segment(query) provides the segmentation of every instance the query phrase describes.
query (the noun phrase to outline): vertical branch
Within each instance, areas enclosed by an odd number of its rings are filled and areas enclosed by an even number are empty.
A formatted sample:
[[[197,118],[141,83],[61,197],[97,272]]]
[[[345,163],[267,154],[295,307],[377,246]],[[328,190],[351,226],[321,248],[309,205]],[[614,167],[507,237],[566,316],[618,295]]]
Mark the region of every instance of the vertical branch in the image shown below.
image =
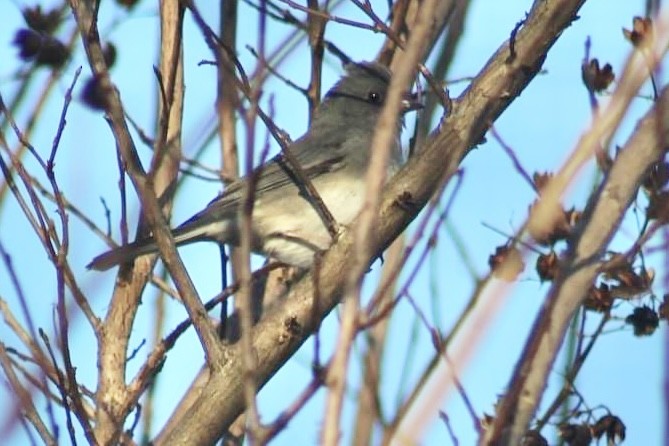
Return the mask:
[[[321,94],[321,78],[324,50],[324,36],[327,20],[324,16],[317,14],[308,14],[307,19],[307,25],[308,39],[311,52],[311,76],[307,94],[309,102],[309,122],[312,122],[314,111],[319,105]],[[308,0],[307,5],[310,10],[319,11],[318,0]]]
[[[441,48],[436,51],[439,55],[434,65],[433,74],[435,79],[444,80],[446,75],[452,64],[455,54],[464,34],[464,27],[468,12],[471,4],[471,0],[456,0],[453,13],[449,19],[446,33],[443,39]],[[417,128],[417,136],[421,139],[428,134],[437,107],[440,103],[439,98],[435,95],[431,94],[427,94],[424,108],[419,117]],[[417,142],[416,146],[420,146],[420,142]]]
[[[365,203],[360,214],[355,234],[356,246],[353,264],[347,277],[343,304],[341,328],[333,361],[332,374],[327,377],[331,388],[327,398],[326,421],[323,436],[323,444],[332,445],[337,443],[342,401],[346,385],[346,371],[352,343],[355,335],[362,279],[370,260],[372,231],[376,221],[381,200],[382,187],[385,182],[390,150],[396,136],[398,116],[403,93],[413,77],[416,65],[422,58],[427,47],[436,1],[426,1],[422,6],[416,25],[391,81],[384,108],[377,124],[372,142],[371,155],[366,180],[366,190]]]
[[[141,420],[143,437],[142,443],[146,443],[149,439],[149,435],[153,430],[154,416],[155,414],[154,409],[156,405],[157,387],[158,376],[150,380],[146,394],[142,404]],[[154,349],[161,343],[166,319],[166,292],[160,291],[154,300],[154,305],[152,310],[153,318],[153,323],[151,337],[151,342]],[[166,273],[163,270],[163,275]]]
[[[237,90],[234,66],[227,52],[222,52],[217,65],[217,99],[216,103],[218,119],[218,129],[221,148],[221,174],[224,181],[231,181],[239,177],[239,165],[237,145],[236,112],[239,105],[239,98]],[[226,48],[235,49],[236,45],[237,16],[238,0],[225,0],[221,2],[220,17],[220,29],[221,41]],[[221,261],[222,287],[225,288],[229,284],[227,279],[224,248],[220,247]],[[226,330],[227,302],[222,303],[220,312],[221,316],[220,335],[224,336]],[[240,260],[236,250],[231,248],[230,253],[232,268],[232,282],[235,276],[234,272],[238,270]]]
[[[87,2],[71,0],[71,6],[79,28],[91,68],[100,81],[101,90],[105,98],[107,116],[128,173],[138,193],[144,215],[152,231],[189,314],[193,321],[209,361],[213,364],[220,363],[220,349],[215,331],[209,322],[206,311],[200,302],[192,282],[176,252],[173,239],[167,226],[154,191],[154,178],[164,185],[170,183],[160,174],[146,176],[128,129],[119,95],[111,81],[104,58],[98,34],[96,13]],[[96,438],[100,443],[114,442],[122,431],[125,415],[125,365],[127,341],[141,293],[145,283],[149,268],[146,261],[131,275],[132,280],[128,281],[128,271],[122,268],[121,272],[125,277],[118,281],[106,320],[109,325],[100,335],[99,370],[97,393]],[[176,84],[180,51],[180,33],[181,13],[173,2],[167,2],[169,6],[176,8],[176,15],[167,9],[160,13],[172,18],[173,25],[162,30],[172,38],[165,37],[171,51],[165,51],[164,56],[171,60],[166,78],[162,96],[173,103],[165,105],[174,113],[162,112],[164,126],[159,129],[160,137],[157,156],[171,155],[178,144],[180,130],[173,134],[166,130],[169,125],[180,119],[180,106],[175,106],[177,95],[172,94]],[[169,160],[177,164],[179,158]]]
[[[160,5],[161,21],[161,38],[160,61],[161,91],[158,114],[159,120],[157,144],[154,150],[154,156],[151,163],[150,173],[153,177],[154,188],[156,196],[160,197],[165,215],[170,216],[174,191],[173,184],[175,184],[182,155],[181,138],[183,112],[184,82],[182,35],[183,9],[178,3],[163,0]]]
[[[390,313],[368,331],[367,338],[367,351],[363,360],[364,370],[358,398],[358,404],[355,427],[353,433],[354,445],[362,446],[371,444],[374,424],[380,420],[380,403],[379,399],[380,391],[382,361],[386,337],[390,320]],[[400,263],[404,261],[403,255],[404,247],[403,238],[399,237],[391,246],[386,253],[386,258],[380,282],[384,289],[380,291],[379,305],[386,305],[391,302],[394,294],[394,285],[385,286],[387,281],[396,282],[399,275],[394,273],[402,267]]]
[[[84,409],[76,378],[75,369],[72,363],[69,342],[69,323],[66,302],[66,287],[69,287],[76,302],[88,318],[97,333],[99,327],[85,297],[80,291],[76,280],[67,262],[67,256],[69,248],[69,222],[64,198],[56,179],[54,168],[56,155],[65,126],[67,113],[72,97],[72,92],[81,70],[77,70],[71,85],[66,92],[61,114],[49,157],[46,162],[29,142],[25,134],[21,132],[0,97],[0,109],[13,128],[20,142],[33,156],[45,174],[50,184],[60,220],[62,233],[58,235],[56,224],[49,216],[42,201],[37,195],[37,188],[15,153],[10,153],[13,167],[23,181],[35,212],[34,217],[23,200],[18,190],[11,179],[11,174],[1,159],[0,163],[7,185],[14,194],[21,207],[34,229],[56,271],[57,305],[58,326],[60,330],[60,344],[65,370],[64,377],[58,368],[53,356],[53,367],[59,377],[59,387],[62,391],[64,405],[69,409],[70,402],[88,440],[94,441],[92,430]],[[35,361],[41,366],[44,375],[48,372],[44,362],[40,362],[41,353],[36,349]],[[1,145],[6,146],[6,141],[2,137]],[[68,424],[72,433],[74,427]],[[35,338],[34,328],[30,327]],[[33,324],[28,318],[29,325]]]
[[[380,374],[385,341],[390,320],[389,313],[369,330],[367,338],[367,351],[363,360],[364,367],[362,381],[359,393],[357,413],[353,436],[356,445],[365,445],[371,442],[374,424],[380,420],[380,403],[379,399],[380,385]],[[380,285],[377,290],[377,304],[381,307],[392,306],[395,284],[398,278],[405,259],[403,255],[405,242],[404,237],[400,237],[394,241],[385,254],[385,258]],[[392,21],[390,27],[393,36],[399,36],[414,28],[417,17],[415,13],[416,1],[404,0],[399,0],[392,5]],[[394,65],[399,59],[396,52],[397,46],[396,39],[387,36],[384,46],[377,57],[379,61],[390,66]],[[414,12],[409,18],[408,13],[410,5],[414,5]]]
[[[57,307],[58,323],[60,331],[60,349],[62,353],[65,372],[68,384],[66,387],[70,390],[65,400],[69,397],[72,402],[74,413],[79,421],[89,442],[94,441],[93,431],[84,409],[76,378],[76,372],[72,362],[69,339],[69,323],[67,311],[65,292],[66,288],[67,262],[66,258],[69,250],[69,221],[62,194],[56,180],[54,169],[55,159],[65,125],[67,112],[72,98],[72,91],[82,69],[78,69],[70,87],[66,93],[58,129],[52,147],[51,153],[45,167],[46,173],[52,188],[54,197],[56,202],[61,223],[62,236],[60,244],[56,234],[52,233],[51,237],[56,250],[54,261],[56,270],[57,288]],[[71,282],[76,283],[74,277]],[[63,403],[67,406],[67,401]]]
[[[240,327],[240,345],[242,357],[243,384],[247,423],[252,443],[258,440],[260,436],[260,421],[256,399],[257,388],[256,367],[256,356],[252,342],[251,332],[253,325],[253,297],[251,279],[250,259],[252,239],[252,217],[255,199],[256,179],[253,172],[256,122],[258,114],[260,94],[260,85],[256,85],[251,94],[249,107],[245,116],[247,146],[245,151],[246,177],[250,180],[245,182],[243,201],[239,216],[240,224],[240,255],[238,273],[240,286],[235,299],[235,307],[239,315]],[[258,18],[258,50],[261,60],[265,60],[266,24],[267,26],[266,2],[261,0]]]
[[[407,24],[407,20],[410,16],[415,20],[418,2],[411,0],[396,0],[392,6],[391,15],[392,21],[389,27],[393,36],[401,36],[405,38],[404,41],[406,41],[406,33],[410,28]],[[384,44],[377,57],[379,62],[389,66],[395,58],[395,53],[398,47],[397,40],[387,36],[384,42]],[[411,14],[408,13],[411,9]]]
[[[222,163],[221,170],[224,180],[229,181],[239,177],[235,114],[239,103],[235,77],[234,66],[225,52],[222,55],[221,62],[218,66],[217,100],[216,104],[219,122],[219,137],[221,145],[221,155]],[[221,40],[228,48],[236,49],[237,11],[238,0],[225,0],[221,2],[220,26]]]

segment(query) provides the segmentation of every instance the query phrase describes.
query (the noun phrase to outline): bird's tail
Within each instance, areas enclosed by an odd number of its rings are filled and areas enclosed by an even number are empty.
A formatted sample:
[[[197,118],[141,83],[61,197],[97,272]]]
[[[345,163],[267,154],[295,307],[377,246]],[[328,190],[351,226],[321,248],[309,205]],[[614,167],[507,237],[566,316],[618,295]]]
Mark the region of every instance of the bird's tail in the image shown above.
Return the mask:
[[[159,250],[157,244],[153,238],[146,238],[112,249],[97,256],[87,265],[87,268],[100,271],[104,271],[123,263],[129,262],[142,255],[157,253]],[[207,231],[207,227],[203,227],[197,224],[184,224],[172,232],[177,246],[198,241],[205,239],[209,239]]]
[[[148,239],[140,240],[110,250],[95,257],[87,266],[88,269],[103,271],[107,270],[117,265],[128,262],[142,255],[156,253],[158,249],[156,242],[152,238]]]

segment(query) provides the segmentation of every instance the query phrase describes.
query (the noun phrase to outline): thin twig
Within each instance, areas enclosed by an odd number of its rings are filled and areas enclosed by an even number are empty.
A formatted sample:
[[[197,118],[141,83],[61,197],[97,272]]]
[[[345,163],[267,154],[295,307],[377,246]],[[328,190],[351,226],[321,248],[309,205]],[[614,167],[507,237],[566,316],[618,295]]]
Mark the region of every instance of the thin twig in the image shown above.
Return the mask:
[[[46,445],[54,446],[58,444],[52,433],[51,434],[39,415],[34,405],[32,396],[21,383],[14,371],[4,343],[0,342],[0,364],[13,391],[18,397],[23,411],[26,417],[34,427],[42,440]]]

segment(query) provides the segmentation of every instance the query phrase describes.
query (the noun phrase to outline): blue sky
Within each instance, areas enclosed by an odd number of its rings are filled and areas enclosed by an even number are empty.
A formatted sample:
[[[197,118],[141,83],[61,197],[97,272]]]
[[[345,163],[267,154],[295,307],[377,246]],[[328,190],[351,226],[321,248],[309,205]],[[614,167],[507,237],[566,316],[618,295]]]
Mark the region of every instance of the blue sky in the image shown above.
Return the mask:
[[[515,151],[528,172],[557,170],[589,123],[591,114],[580,71],[586,37],[592,38],[592,56],[612,64],[617,74],[631,48],[623,39],[621,29],[631,27],[632,16],[642,14],[644,1],[590,0],[549,54],[544,66],[546,73],[537,77],[496,123],[496,129]],[[624,421],[628,429],[628,444],[658,444],[663,437],[663,343],[667,334],[664,323],[653,337],[636,338],[622,320],[613,321],[593,351],[576,384],[590,406],[605,404]],[[524,219],[534,195],[496,142],[491,137],[468,156],[462,165],[464,178],[449,218],[479,275],[486,275],[488,255],[507,240],[487,225],[510,235]],[[102,116],[75,102],[71,107],[57,162],[56,175],[68,198],[82,207],[100,225],[105,221],[100,196],[106,200],[117,222],[119,209],[114,141]],[[478,414],[492,413],[496,396],[501,394],[547,289],[532,270],[534,258],[529,257],[525,271],[490,328],[461,379]],[[158,37],[155,5],[145,1],[129,16],[113,9],[109,1],[102,4],[101,34],[118,46],[119,54],[112,75],[130,116],[149,134],[153,130],[156,96],[153,71]],[[475,285],[449,233],[444,227],[428,264],[411,287],[412,295],[434,325],[447,332]],[[39,245],[12,198],[0,210],[0,238],[19,273],[38,325],[52,334],[55,278]],[[531,1],[505,2],[475,0],[449,80],[475,75],[530,7]],[[433,350],[425,329],[417,328],[417,338],[409,337],[417,315],[405,301],[393,313],[383,373],[383,406],[391,415],[400,389],[409,389]],[[215,69],[197,63],[212,58],[199,32],[187,16],[185,40],[186,91],[184,143],[189,155],[214,115]],[[157,424],[162,423],[201,365],[202,352],[192,331],[170,353],[158,386]],[[97,313],[104,314],[114,282],[114,272],[85,272],[85,264],[106,247],[72,217],[73,240],[69,259]],[[309,380],[313,347],[309,342],[259,394],[263,420],[270,421]],[[296,139],[307,129],[306,101],[276,80],[269,80],[263,104],[267,108],[271,97],[277,124]],[[0,33],[0,91],[7,102],[16,89],[17,51],[10,43],[15,29],[21,25],[20,0],[0,4],[4,24]],[[78,65],[84,65],[82,79],[89,75],[80,46],[46,105],[47,109],[33,136],[32,143],[43,154],[50,149],[64,95]],[[217,248],[210,244],[196,244],[180,251],[201,296],[212,296],[219,290]],[[277,439],[275,444],[312,444],[319,439],[325,394],[322,390]],[[331,23],[325,35],[356,60],[373,59],[382,41],[380,35]],[[173,222],[181,222],[200,209],[221,189],[219,183],[188,179],[176,197]],[[95,382],[95,342],[82,317],[72,315],[78,378],[91,387]],[[472,444],[475,436],[461,399],[453,392],[443,406],[462,445]],[[256,62],[243,45],[256,45],[256,13],[241,4],[239,34],[240,60],[249,69]],[[303,44],[279,69],[282,74],[302,86],[308,85],[308,51]],[[131,349],[150,336],[156,291],[147,289],[134,331]],[[354,359],[351,374],[352,383],[342,425],[344,442],[351,437],[360,361]],[[621,145],[651,102],[638,98],[613,142]],[[595,175],[586,171],[566,202],[582,208]],[[620,250],[630,246],[639,230],[636,221],[630,216],[612,245]],[[338,326],[337,315],[333,313],[320,330],[325,355],[331,350]],[[436,418],[422,444],[449,444],[444,426]],[[324,72],[324,92],[343,72],[333,57],[328,57]],[[0,296],[12,304],[16,299],[4,268],[0,268]],[[172,327],[186,316],[177,303],[169,302],[166,327]],[[290,28],[269,23],[269,50]],[[219,163],[218,144],[208,144],[203,162],[215,168]],[[351,19],[366,20],[353,6],[345,3],[335,14]],[[650,259],[660,274],[652,290],[661,296],[663,292],[661,255]],[[213,20],[218,16],[212,3],[199,1],[204,16]],[[4,324],[0,324],[0,339],[15,347],[17,343]],[[380,268],[376,264],[366,280],[366,289],[372,290]],[[130,194],[129,209],[134,225],[138,211],[137,200]],[[34,82],[25,110],[34,102],[42,82]],[[627,315],[636,304],[622,304],[616,314]],[[450,94],[455,97],[467,83],[452,85]],[[599,318],[593,314],[587,327],[591,333]],[[139,148],[144,160],[150,159],[149,149]],[[13,439],[20,444],[26,439],[20,431]],[[559,371],[552,372],[551,382],[559,383]],[[15,117],[20,124],[25,123],[25,111]],[[140,362],[130,363],[131,375]],[[6,388],[0,388],[0,399],[5,399]],[[112,234],[119,240],[117,225]]]

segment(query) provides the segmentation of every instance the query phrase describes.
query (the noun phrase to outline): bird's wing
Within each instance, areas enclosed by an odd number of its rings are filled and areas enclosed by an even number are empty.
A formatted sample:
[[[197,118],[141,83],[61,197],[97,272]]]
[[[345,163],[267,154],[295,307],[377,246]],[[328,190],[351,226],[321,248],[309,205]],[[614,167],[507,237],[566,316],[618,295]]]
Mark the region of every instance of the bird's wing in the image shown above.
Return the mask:
[[[322,174],[339,170],[345,167],[345,157],[341,150],[341,143],[334,142],[320,146],[318,150],[304,150],[308,145],[308,141],[298,140],[291,148],[292,152],[306,177],[312,179]],[[283,154],[279,154],[269,162],[258,167],[254,170],[251,176],[255,182],[255,193],[257,197],[290,184],[300,184],[299,178],[295,174],[292,167]],[[196,222],[205,223],[210,220],[215,220],[236,214],[237,210],[243,199],[244,189],[249,177],[245,177],[230,183],[220,195],[209,203],[206,208],[183,223],[180,227],[190,225]]]

